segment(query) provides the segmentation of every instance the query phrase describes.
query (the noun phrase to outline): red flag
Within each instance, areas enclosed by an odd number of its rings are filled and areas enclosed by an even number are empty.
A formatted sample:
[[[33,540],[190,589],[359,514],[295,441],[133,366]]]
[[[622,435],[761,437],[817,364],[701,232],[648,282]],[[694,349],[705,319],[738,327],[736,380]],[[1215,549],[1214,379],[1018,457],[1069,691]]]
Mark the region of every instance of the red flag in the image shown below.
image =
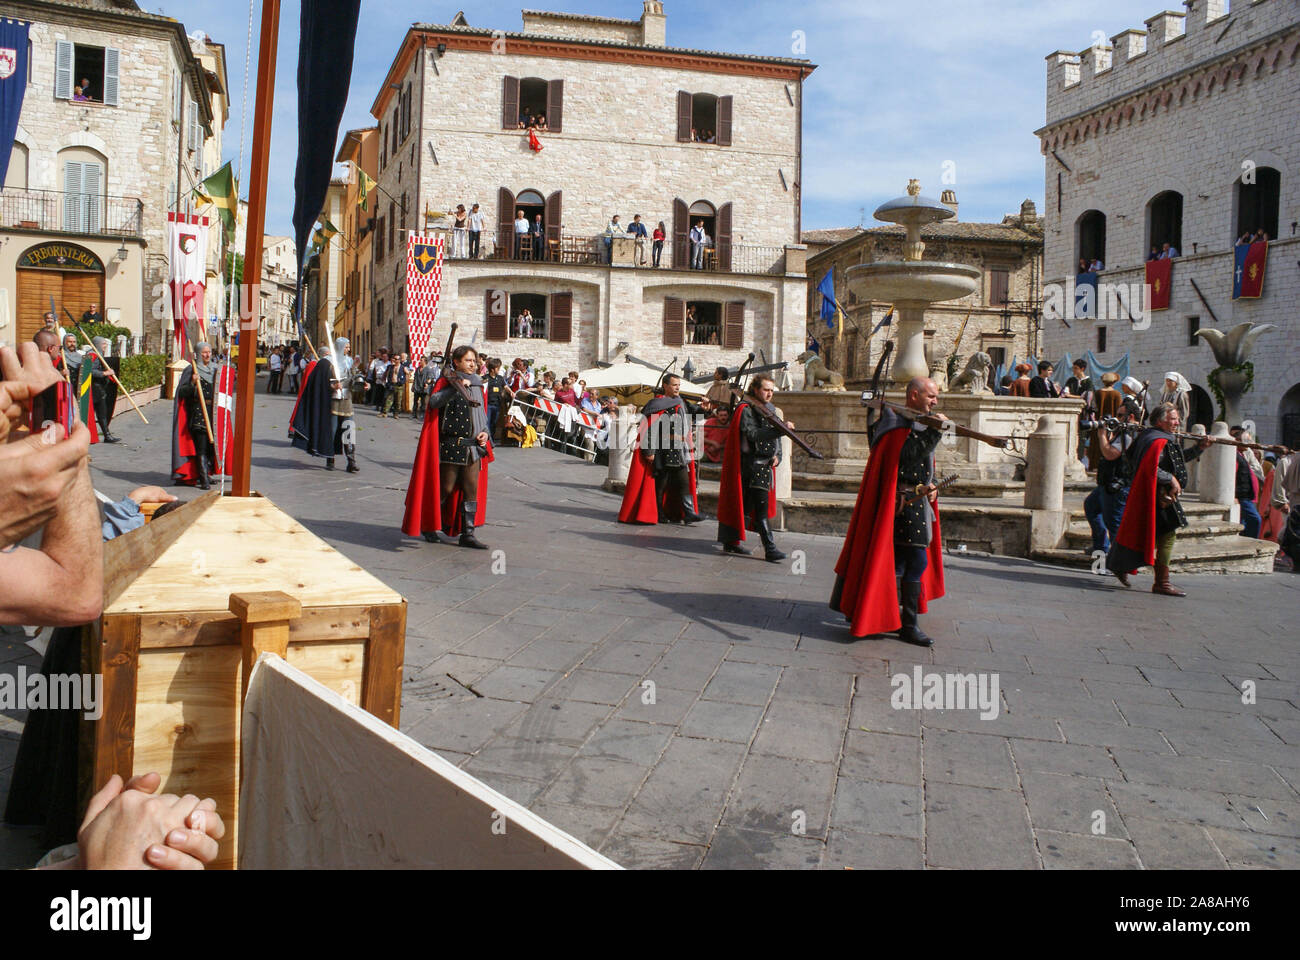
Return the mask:
[[[1246,248],[1236,247],[1237,256],[1233,299],[1244,298],[1261,298],[1269,243],[1261,241],[1251,244]]]
[[[540,152],[543,148],[535,131],[530,127],[528,131],[530,149],[531,149],[535,152]]]
[[[1172,265],[1172,259],[1148,260],[1145,265],[1145,282],[1147,287],[1148,309],[1153,310],[1161,310],[1168,309],[1170,305],[1170,300]]]

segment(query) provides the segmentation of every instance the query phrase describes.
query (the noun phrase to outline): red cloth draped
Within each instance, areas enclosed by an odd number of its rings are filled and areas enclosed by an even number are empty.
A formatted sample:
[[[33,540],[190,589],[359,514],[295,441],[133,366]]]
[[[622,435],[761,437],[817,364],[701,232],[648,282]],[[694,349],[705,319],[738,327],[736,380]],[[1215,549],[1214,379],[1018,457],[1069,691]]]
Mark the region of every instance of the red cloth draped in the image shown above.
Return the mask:
[[[741,412],[749,403],[745,401],[737,404],[731,415],[727,430],[727,438],[722,461],[722,470],[717,515],[719,523],[738,532],[738,542],[746,539],[745,530],[744,494],[741,473],[741,439],[740,434]],[[767,518],[772,519],[776,514],[776,498],[774,486],[769,489]]]
[[[441,494],[439,444],[440,408],[427,407],[406,496],[404,516],[401,529],[406,535],[414,537],[440,529],[449,536],[458,536],[462,527],[461,507],[463,498],[458,485],[444,501]],[[488,464],[495,460],[490,439],[486,454],[480,461],[475,526],[485,523],[488,479]],[[445,377],[440,377],[430,393],[436,393],[448,385]],[[486,405],[486,387],[483,400]]]
[[[1169,309],[1172,280],[1172,269],[1173,261],[1169,259],[1147,261],[1145,265],[1145,282],[1149,290],[1149,298],[1148,306],[1150,310],[1162,310]]]
[[[1115,537],[1115,544],[1136,555],[1141,566],[1154,566],[1156,532],[1155,525],[1157,509],[1157,468],[1167,440],[1157,439],[1152,441],[1143,456],[1131,485],[1120,526]],[[1136,572],[1136,565],[1133,570],[1116,572]]]
[[[622,523],[655,524],[663,520],[679,520],[683,518],[680,498],[671,495],[672,487],[666,485],[664,499],[660,501],[657,494],[653,470],[653,450],[648,449],[644,441],[645,434],[666,411],[660,411],[643,418],[638,434],[638,444],[633,454],[618,520]],[[693,510],[698,514],[697,480],[696,462],[688,447],[689,479]]]
[[[836,565],[838,604],[833,607],[849,617],[852,636],[861,637],[898,630],[901,626],[893,546],[894,522],[899,459],[902,446],[910,431],[902,426],[878,436],[871,451],[843,548]],[[922,589],[918,610],[924,614],[929,601],[944,596],[940,522],[936,503],[927,567],[921,579]]]
[[[301,403],[303,394],[311,374],[318,360],[311,360],[301,375],[297,396],[294,407],[288,422],[289,424],[288,433],[291,440],[293,436],[293,424],[297,417],[298,408]]]
[[[534,152],[538,152],[542,151],[543,147],[538,138],[536,132],[532,127],[528,129],[529,146]]]

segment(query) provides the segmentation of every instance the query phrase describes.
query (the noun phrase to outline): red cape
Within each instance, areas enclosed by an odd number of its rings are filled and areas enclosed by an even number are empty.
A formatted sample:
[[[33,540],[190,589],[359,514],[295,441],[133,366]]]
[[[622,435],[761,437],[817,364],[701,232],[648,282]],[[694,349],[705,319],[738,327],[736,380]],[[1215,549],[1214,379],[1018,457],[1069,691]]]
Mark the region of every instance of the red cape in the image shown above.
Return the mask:
[[[1117,572],[1135,572],[1139,566],[1153,566],[1155,553],[1157,500],[1157,469],[1167,439],[1154,439],[1143,454],[1131,486],[1108,566],[1114,572],[1119,567],[1127,568]]]
[[[741,413],[748,403],[742,400],[732,411],[727,430],[727,438],[722,460],[722,468],[717,515],[719,523],[718,542],[733,543],[745,540],[746,521],[741,473],[741,439],[740,435]],[[774,485],[769,490],[767,519],[775,518],[777,502]]]
[[[216,384],[214,409],[211,413],[213,420],[212,426],[214,435],[217,464],[213,471],[214,475],[223,475],[233,477],[233,416],[236,374],[235,367],[229,363],[220,365]],[[223,405],[223,397],[228,397],[229,406]]]
[[[658,500],[653,472],[653,451],[646,448],[643,439],[646,433],[666,411],[659,411],[644,418],[638,431],[638,444],[633,456],[618,519],[620,523],[657,524],[663,519],[679,521],[683,517],[680,499],[667,495],[667,487],[663,503]],[[697,477],[697,466],[691,449],[688,454],[690,484],[693,510],[698,514]]]
[[[458,486],[444,502],[441,495],[439,444],[440,408],[427,408],[408,487],[405,511],[401,529],[406,535],[414,537],[440,529],[449,536],[459,536],[462,524],[461,507],[463,498]],[[475,526],[485,524],[488,480],[488,464],[495,460],[490,439],[486,455],[482,458],[479,474]],[[435,393],[447,386],[445,377],[440,377],[430,392]],[[486,388],[483,399],[486,404]]]
[[[882,433],[873,445],[843,548],[835,568],[838,578],[832,606],[850,618],[852,636],[859,637],[899,630],[901,623],[893,546],[894,522],[899,456],[910,429],[905,426]],[[926,613],[928,601],[944,596],[940,522],[936,503],[932,537],[928,550],[928,563],[921,580],[922,590],[918,610]]]
[[[297,417],[298,410],[301,403],[303,394],[312,371],[319,360],[311,360],[301,375],[297,396],[293,410],[289,419],[288,435],[291,440],[293,439],[293,424]]]

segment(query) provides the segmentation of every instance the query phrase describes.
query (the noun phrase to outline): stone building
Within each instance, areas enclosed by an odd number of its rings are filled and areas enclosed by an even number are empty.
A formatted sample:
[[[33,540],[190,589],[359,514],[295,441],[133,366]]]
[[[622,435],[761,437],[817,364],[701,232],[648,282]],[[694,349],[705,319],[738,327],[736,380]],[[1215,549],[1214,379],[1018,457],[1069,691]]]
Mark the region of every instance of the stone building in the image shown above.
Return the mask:
[[[343,220],[334,224],[340,229],[343,248],[343,314],[336,326],[336,336],[346,336],[351,343],[355,356],[367,356],[374,349],[371,322],[372,288],[372,237],[378,218],[376,212],[383,196],[373,189],[366,197],[366,209],[360,206],[360,179],[357,174],[358,167],[373,180],[377,178],[379,134],[376,126],[348,131],[336,157],[337,162],[348,164],[347,183],[342,206]]]
[[[1278,329],[1260,338],[1254,357],[1254,388],[1243,397],[1242,408],[1264,438],[1300,445],[1300,326],[1294,303],[1300,298],[1300,234],[1300,7],[1290,0],[1222,0],[1188,0],[1185,12],[1164,11],[1145,21],[1145,29],[1130,29],[1080,52],[1056,51],[1047,57],[1047,124],[1037,132],[1045,161],[1045,277],[1049,289],[1073,281],[1080,257],[1101,258],[1100,293],[1142,291],[1147,252],[1168,242],[1182,254],[1173,262],[1170,308],[1133,315],[1118,301],[1096,319],[1044,320],[1047,354],[1094,352],[1107,364],[1129,353],[1131,373],[1158,389],[1167,370],[1179,370],[1194,385],[1194,419],[1204,423],[1218,414],[1209,377],[1218,365],[1206,343],[1192,334],[1203,326],[1226,331],[1241,322],[1274,323]],[[1242,233],[1264,229],[1270,238],[1262,297],[1233,300],[1234,242]]]
[[[344,296],[346,243],[345,236],[341,232],[332,238],[320,252],[318,258],[318,296],[315,313],[304,313],[304,326],[319,350],[337,334],[337,330],[346,313],[346,304]],[[331,180],[320,216],[339,228],[345,216],[344,203],[348,184],[346,178],[336,175]],[[314,322],[309,322],[308,318],[314,318]]]
[[[925,259],[970,265],[979,269],[983,279],[974,293],[966,298],[931,305],[925,312],[926,358],[931,369],[944,370],[960,333],[962,341],[956,351],[962,365],[976,350],[989,354],[997,369],[1037,351],[1041,315],[1038,294],[1042,273],[1042,223],[1031,200],[1025,200],[1018,215],[1008,215],[999,223],[963,223],[956,217],[921,228]],[[822,346],[821,354],[830,369],[842,372],[849,381],[869,381],[885,339],[883,332],[870,339],[869,334],[891,307],[887,302],[864,298],[847,288],[846,270],[855,264],[902,259],[904,227],[892,224],[865,229],[851,228],[805,232],[804,237],[810,248],[832,241],[808,259],[808,331]],[[837,301],[845,312],[842,338],[828,328],[821,318],[822,297],[816,288],[829,269],[833,270]],[[944,190],[941,200],[957,214],[958,204],[954,191]]]
[[[210,136],[205,136],[197,160],[196,185],[218,170],[223,166],[224,128],[229,116],[229,102],[224,45],[214,41],[203,32],[199,31],[189,36],[190,46],[204,73],[213,119]],[[208,216],[210,225],[205,263],[205,314],[207,318],[226,317],[231,304],[228,298],[225,234],[216,208],[199,203],[187,196],[185,201],[187,212]]]
[[[0,16],[31,21],[28,79],[6,181],[0,197],[0,286],[17,320],[11,339],[30,339],[52,297],[78,316],[92,303],[98,304],[105,319],[149,337],[156,350],[170,324],[167,317],[166,212],[184,208],[204,169],[205,145],[224,121],[224,95],[218,97],[210,81],[225,69],[206,70],[179,20],[143,11],[133,0],[28,0],[0,3]],[[204,54],[216,65],[218,46],[206,41]],[[83,80],[90,81],[81,101],[74,98]]]
[[[815,67],[805,61],[668,47],[663,4],[647,0],[639,20],[524,11],[521,33],[470,27],[462,15],[445,25],[417,24],[408,31],[371,108],[379,123],[379,183],[382,189],[373,239],[374,343],[406,347],[405,256],[408,230],[442,232],[449,242],[434,344],[452,322],[490,354],[526,357],[561,371],[591,367],[627,344],[633,354],[655,362],[690,359],[697,370],[739,362],[753,349],[773,359],[793,359],[802,348],[805,324],[805,250],[799,243],[803,81]],[[478,203],[486,221],[477,258],[451,243],[449,212]],[[615,213],[625,227],[638,213],[650,232],[662,221],[667,239],[656,269],[652,242],[606,241],[604,231]],[[513,222],[519,213],[541,231],[516,244]],[[536,151],[520,122],[545,116]],[[698,223],[708,236],[695,257],[687,234]],[[516,319],[526,307],[535,321],[523,337]]]

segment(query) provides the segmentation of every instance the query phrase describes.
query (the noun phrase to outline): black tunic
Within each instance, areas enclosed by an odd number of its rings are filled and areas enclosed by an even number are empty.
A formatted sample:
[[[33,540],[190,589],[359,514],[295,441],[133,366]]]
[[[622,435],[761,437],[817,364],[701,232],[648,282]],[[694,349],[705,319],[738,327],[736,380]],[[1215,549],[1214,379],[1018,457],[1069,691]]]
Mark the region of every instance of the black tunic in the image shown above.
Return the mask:
[[[782,432],[762,419],[752,408],[756,401],[750,400],[741,411],[740,435],[741,441],[741,483],[746,488],[767,491],[773,488],[773,468],[780,460]],[[774,413],[769,404],[768,411]]]
[[[430,396],[427,403],[430,408],[441,410],[439,424],[439,460],[443,463],[466,465],[478,459],[482,455],[475,442],[478,431],[474,428],[473,410],[470,404],[456,387],[448,385]]]
[[[914,423],[902,445],[899,456],[897,493],[912,495],[917,487],[934,481],[933,453],[942,437],[941,431]],[[894,539],[896,543],[922,547],[929,547],[932,531],[932,509],[927,497],[907,506],[894,518]]]

